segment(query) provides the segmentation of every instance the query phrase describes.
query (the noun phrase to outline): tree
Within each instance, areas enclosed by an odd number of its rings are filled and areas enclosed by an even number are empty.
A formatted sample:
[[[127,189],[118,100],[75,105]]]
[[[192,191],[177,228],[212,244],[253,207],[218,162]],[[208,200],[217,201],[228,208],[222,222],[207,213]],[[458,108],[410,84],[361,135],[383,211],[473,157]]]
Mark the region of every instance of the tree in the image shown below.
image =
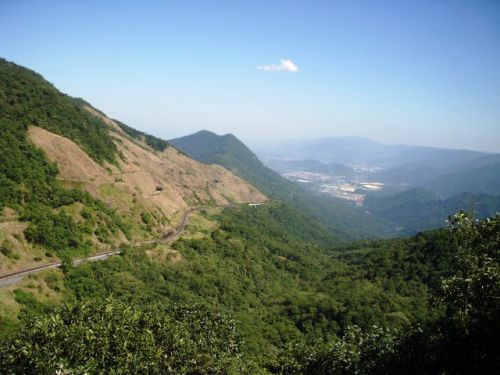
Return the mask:
[[[500,335],[500,215],[479,221],[472,218],[463,212],[459,212],[451,220],[451,233],[457,244],[455,256],[449,276],[442,279],[441,289],[436,293],[436,302],[444,304],[446,310],[444,316],[429,325],[416,328],[401,342],[388,366],[380,373],[389,374],[453,374],[496,373],[500,367],[500,343],[498,339]]]
[[[195,305],[187,305],[151,306],[141,310],[113,299],[108,299],[103,301],[89,301],[63,307],[53,314],[30,320],[18,335],[0,347],[0,372],[4,374],[75,374],[79,373],[146,374],[234,374],[247,373],[247,367],[242,365],[239,352],[239,341],[234,322],[226,316],[212,312],[203,306]]]

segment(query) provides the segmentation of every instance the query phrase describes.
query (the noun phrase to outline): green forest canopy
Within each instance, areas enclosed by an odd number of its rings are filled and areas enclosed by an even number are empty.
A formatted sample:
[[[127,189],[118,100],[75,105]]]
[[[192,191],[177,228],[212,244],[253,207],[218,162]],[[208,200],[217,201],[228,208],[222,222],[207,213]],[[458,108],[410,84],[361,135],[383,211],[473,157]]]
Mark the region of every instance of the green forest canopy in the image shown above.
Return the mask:
[[[227,209],[216,218],[221,225],[204,238],[179,240],[175,245],[185,261],[163,264],[151,261],[141,249],[127,250],[124,256],[65,269],[65,286],[77,311],[89,300],[103,301],[102,309],[120,302],[107,301],[109,294],[137,310],[133,315],[139,317],[154,305],[169,309],[170,304],[193,303],[211,311],[235,318],[239,355],[234,358],[228,349],[224,349],[229,362],[201,347],[186,350],[200,350],[206,360],[200,362],[200,373],[210,373],[210,366],[239,365],[239,370],[227,368],[227,374],[242,371],[288,374],[420,373],[438,373],[452,369],[457,373],[467,373],[459,368],[470,370],[497,363],[496,355],[500,288],[499,246],[500,216],[477,223],[463,215],[457,217],[451,229],[424,233],[414,238],[364,242],[331,250],[311,241],[317,229],[301,232],[299,224],[303,216],[280,204],[257,208]],[[34,340],[49,340],[49,347],[59,351],[58,340],[68,339],[71,346],[77,334],[63,321],[42,332],[37,319],[23,325],[22,332],[1,350],[0,363],[22,366],[30,360],[43,361],[35,354],[21,355],[18,349]],[[80,369],[89,346],[93,339],[90,335],[89,344],[78,347],[82,354],[60,358],[67,366]],[[140,365],[143,354],[133,337],[129,337],[131,354],[138,350],[136,358]],[[182,361],[183,351],[171,353],[170,361]],[[79,330],[94,329],[82,322]],[[168,338],[174,347],[177,333]],[[56,326],[59,334],[46,336]],[[195,334],[187,324],[185,335]],[[457,292],[466,297],[457,300]],[[185,368],[177,373],[191,373]],[[104,354],[111,346],[103,346]],[[154,319],[169,319],[168,315]],[[147,340],[138,334],[137,340]]]

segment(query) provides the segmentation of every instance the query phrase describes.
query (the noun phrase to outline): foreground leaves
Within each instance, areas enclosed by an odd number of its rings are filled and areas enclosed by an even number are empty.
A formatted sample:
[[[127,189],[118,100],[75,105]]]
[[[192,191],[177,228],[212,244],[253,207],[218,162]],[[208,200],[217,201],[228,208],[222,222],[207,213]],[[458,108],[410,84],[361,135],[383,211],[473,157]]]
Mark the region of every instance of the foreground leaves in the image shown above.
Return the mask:
[[[142,311],[112,299],[108,299],[102,302],[92,301],[82,302],[72,306],[66,306],[51,315],[31,320],[15,339],[3,346],[0,352],[0,372],[4,374],[103,373],[116,374],[181,374],[246,373],[239,354],[239,340],[232,320],[222,315],[211,312],[202,306],[189,305],[152,306]]]

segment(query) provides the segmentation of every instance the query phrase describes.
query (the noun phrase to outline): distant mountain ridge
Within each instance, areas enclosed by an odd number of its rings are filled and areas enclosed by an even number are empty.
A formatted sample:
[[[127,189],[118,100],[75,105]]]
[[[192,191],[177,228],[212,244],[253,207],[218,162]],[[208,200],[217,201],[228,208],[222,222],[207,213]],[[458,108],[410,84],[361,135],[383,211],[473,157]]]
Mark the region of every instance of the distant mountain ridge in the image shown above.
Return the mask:
[[[398,228],[400,234],[413,234],[423,230],[442,227],[449,215],[459,210],[473,211],[480,218],[495,214],[500,208],[499,202],[500,190],[500,154],[466,150],[443,149],[432,147],[397,145],[387,145],[364,138],[354,137],[332,137],[322,139],[269,142],[254,146],[258,153],[264,157],[268,166],[283,174],[301,171],[325,174],[336,185],[345,182],[359,185],[359,181],[370,181],[383,183],[385,188],[375,191],[361,191],[367,195],[364,203],[367,210],[376,216],[394,223]],[[357,174],[348,174],[349,170],[358,170]]]
[[[306,190],[281,176],[276,172],[265,166],[250,149],[233,135],[229,134],[221,136],[205,130],[183,137],[169,140],[170,144],[197,160],[207,163],[215,163],[227,168],[255,186],[267,196],[277,198],[294,206],[324,224],[338,237],[344,240],[394,235],[393,225],[372,217],[362,210],[353,206],[349,203],[332,198],[319,195]]]
[[[425,146],[401,145],[388,145],[365,138],[359,137],[329,137],[319,139],[270,142],[261,146],[257,144],[253,147],[257,153],[265,159],[314,160],[326,163],[333,162],[351,165],[360,165],[377,166],[383,168],[391,168],[402,166],[409,168],[426,165],[441,169],[454,167],[483,157],[487,157],[494,154],[476,151],[466,150],[445,149]]]
[[[332,163],[323,163],[318,161],[312,160],[288,160],[270,159],[267,163],[271,168],[281,173],[286,173],[295,171],[299,170],[312,172],[317,173],[341,175],[351,175],[355,172],[351,167],[338,163],[330,162]]]
[[[444,197],[448,197],[465,192],[481,194],[489,194],[500,195],[500,163],[496,163],[465,169],[439,176],[433,179],[426,184],[427,187],[437,192]]]
[[[465,192],[477,194],[500,194],[500,154],[458,149],[443,149],[434,147],[399,145],[387,145],[364,138],[354,137],[332,137],[321,139],[297,141],[280,141],[254,146],[257,153],[263,157],[267,164],[282,173],[285,165],[305,166],[308,171],[318,171],[317,166],[311,164],[311,160],[322,164],[333,163],[350,167],[357,166],[370,167],[373,171],[365,177],[393,186],[395,191],[408,189],[416,187],[422,187],[433,190],[445,198]],[[309,162],[309,168],[303,163]],[[327,174],[329,170],[323,169]]]

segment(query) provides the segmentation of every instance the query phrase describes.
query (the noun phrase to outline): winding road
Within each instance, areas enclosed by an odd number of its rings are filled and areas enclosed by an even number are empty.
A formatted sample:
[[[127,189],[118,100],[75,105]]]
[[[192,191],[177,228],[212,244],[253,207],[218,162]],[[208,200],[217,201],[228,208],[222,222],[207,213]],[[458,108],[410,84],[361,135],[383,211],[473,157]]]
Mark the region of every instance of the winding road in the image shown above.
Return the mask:
[[[47,269],[60,268],[63,263],[60,261],[56,262],[31,268],[0,276],[0,288],[12,285],[17,283],[27,276]],[[170,242],[176,240],[184,231],[190,216],[193,211],[198,210],[205,207],[201,207],[197,208],[190,208],[185,212],[181,222],[174,233],[170,233],[158,239],[136,242],[129,245],[134,247],[152,244]],[[112,249],[108,251],[102,252],[88,257],[75,259],[72,262],[73,265],[78,265],[85,262],[103,260],[113,256],[121,254],[121,250]]]

